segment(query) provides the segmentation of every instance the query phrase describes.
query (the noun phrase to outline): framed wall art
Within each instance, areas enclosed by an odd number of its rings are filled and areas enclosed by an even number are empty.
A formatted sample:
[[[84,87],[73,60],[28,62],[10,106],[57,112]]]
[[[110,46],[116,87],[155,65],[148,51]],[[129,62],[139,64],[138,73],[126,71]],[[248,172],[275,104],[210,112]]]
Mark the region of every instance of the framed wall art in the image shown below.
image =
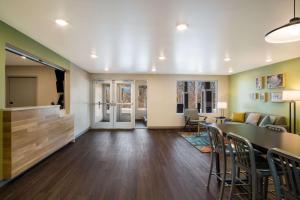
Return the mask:
[[[267,86],[269,89],[278,88],[284,88],[285,86],[285,76],[282,72],[281,74],[271,75],[267,76]]]
[[[256,77],[256,89],[260,89],[259,90],[264,88],[264,77],[260,76],[262,77]]]
[[[259,100],[263,102],[267,102],[268,98],[268,93],[262,92],[259,94]]]
[[[283,102],[282,97],[282,92],[271,92],[271,96],[270,94],[271,98],[271,102],[278,103]]]

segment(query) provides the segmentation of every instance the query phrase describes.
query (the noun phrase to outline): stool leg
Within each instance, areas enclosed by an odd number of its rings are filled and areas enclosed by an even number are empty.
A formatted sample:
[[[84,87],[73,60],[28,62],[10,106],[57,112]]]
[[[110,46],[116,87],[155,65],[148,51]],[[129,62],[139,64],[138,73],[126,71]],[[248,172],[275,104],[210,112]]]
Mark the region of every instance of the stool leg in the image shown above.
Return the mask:
[[[226,158],[226,156],[222,156],[224,157],[223,160],[223,173],[221,177],[222,177],[221,185],[221,189],[219,197],[219,200],[222,200],[223,198],[225,184],[226,178],[227,166],[226,161],[227,163]]]
[[[252,173],[250,178],[251,178],[250,182],[251,180],[252,194],[252,200],[257,200],[256,195],[257,197],[257,188],[255,175],[252,175]]]
[[[209,174],[207,187],[209,188],[210,184],[211,177],[213,168],[214,156],[214,152],[212,152],[211,155],[211,161]]]
[[[258,182],[257,192],[259,195],[259,199],[263,199],[263,178],[259,176],[257,176],[257,184]]]
[[[232,172],[231,185],[229,195],[229,199],[232,199],[232,194],[235,186],[236,178],[236,173],[237,171],[235,163],[234,158],[232,158],[232,170],[231,174]]]
[[[268,191],[268,186],[269,178],[267,177],[265,177],[264,184],[263,195],[263,199],[267,199]]]

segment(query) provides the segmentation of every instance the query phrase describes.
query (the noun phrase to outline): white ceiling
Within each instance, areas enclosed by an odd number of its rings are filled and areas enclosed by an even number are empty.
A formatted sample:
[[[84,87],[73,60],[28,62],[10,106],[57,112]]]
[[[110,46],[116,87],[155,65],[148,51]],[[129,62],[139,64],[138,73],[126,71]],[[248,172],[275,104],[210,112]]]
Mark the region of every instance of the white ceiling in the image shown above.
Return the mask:
[[[264,41],[264,34],[274,28],[287,23],[292,16],[292,0],[53,0],[49,1],[33,0],[22,1],[18,0],[0,0],[0,19],[21,31],[90,72],[99,73],[104,72],[105,67],[109,67],[109,72],[116,73],[152,73],[151,68],[154,63],[157,69],[155,73],[170,74],[228,74],[229,67],[233,69],[234,73],[269,64],[265,61],[267,57],[271,57],[273,63],[293,58],[300,56],[300,43],[284,44],[269,44]],[[176,25],[179,21],[189,23],[189,29],[184,33],[176,31]],[[63,18],[69,22],[69,26],[62,28],[57,26],[54,21],[58,18]],[[168,58],[164,62],[157,59],[161,52]],[[91,59],[90,55],[93,50],[98,55],[98,59]],[[231,57],[231,62],[224,62],[224,58],[227,54]],[[300,0],[296,9],[300,16]]]

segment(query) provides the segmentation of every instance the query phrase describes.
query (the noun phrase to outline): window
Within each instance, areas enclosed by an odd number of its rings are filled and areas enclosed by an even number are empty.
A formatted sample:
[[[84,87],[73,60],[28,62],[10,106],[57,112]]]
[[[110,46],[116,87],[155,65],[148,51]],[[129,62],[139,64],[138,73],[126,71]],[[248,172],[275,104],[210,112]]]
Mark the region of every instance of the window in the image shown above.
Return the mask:
[[[139,85],[138,90],[138,109],[146,109],[147,105],[147,86],[145,85]]]
[[[212,113],[216,112],[217,90],[217,81],[177,81],[177,113],[183,113],[185,109],[198,109],[199,114],[200,113]]]

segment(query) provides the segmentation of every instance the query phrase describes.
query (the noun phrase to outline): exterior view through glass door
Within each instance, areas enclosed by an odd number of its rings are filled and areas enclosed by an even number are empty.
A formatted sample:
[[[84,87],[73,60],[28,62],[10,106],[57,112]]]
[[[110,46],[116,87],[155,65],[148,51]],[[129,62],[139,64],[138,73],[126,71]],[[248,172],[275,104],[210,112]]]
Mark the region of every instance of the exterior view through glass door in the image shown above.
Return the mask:
[[[133,81],[93,81],[93,98],[94,102],[93,113],[93,121],[92,128],[113,128],[130,129],[134,128],[134,92],[134,85]]]

